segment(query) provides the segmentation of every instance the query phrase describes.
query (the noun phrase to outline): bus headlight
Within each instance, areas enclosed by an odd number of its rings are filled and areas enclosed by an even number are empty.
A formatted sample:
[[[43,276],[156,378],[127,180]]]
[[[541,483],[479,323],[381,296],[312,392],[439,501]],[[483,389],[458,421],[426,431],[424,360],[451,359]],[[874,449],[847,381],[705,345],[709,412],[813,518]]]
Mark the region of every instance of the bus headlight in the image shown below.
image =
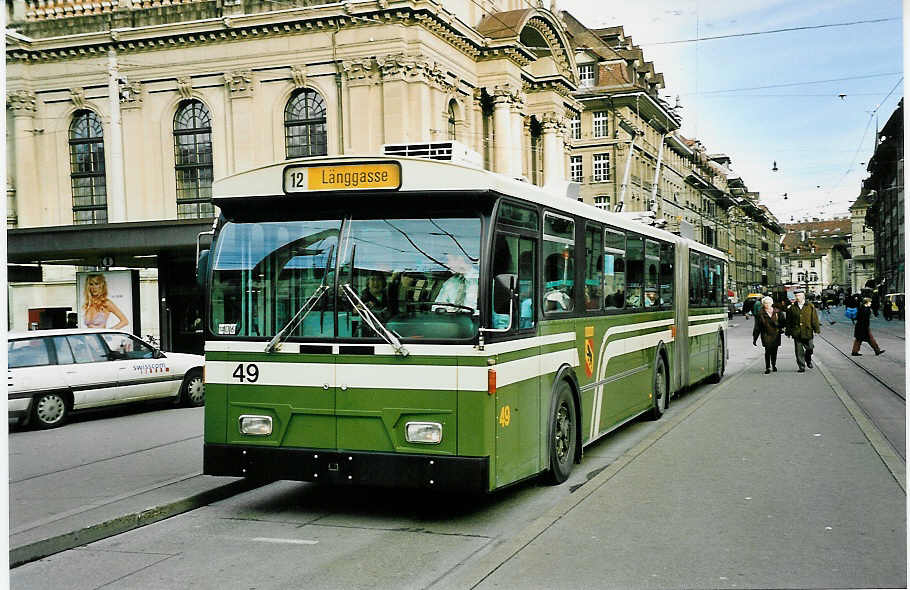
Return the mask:
[[[269,436],[272,432],[272,419],[270,416],[250,415],[241,415],[239,418],[239,426],[241,434],[247,435],[264,436]]]
[[[442,425],[434,422],[408,422],[406,425],[406,440],[410,443],[439,444],[442,439]]]

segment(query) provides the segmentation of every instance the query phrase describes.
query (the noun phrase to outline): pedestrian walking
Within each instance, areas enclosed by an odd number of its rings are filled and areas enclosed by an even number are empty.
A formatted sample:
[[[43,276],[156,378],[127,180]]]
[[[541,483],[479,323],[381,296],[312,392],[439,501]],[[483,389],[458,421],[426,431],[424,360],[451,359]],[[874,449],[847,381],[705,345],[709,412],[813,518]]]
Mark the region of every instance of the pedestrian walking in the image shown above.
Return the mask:
[[[826,298],[822,298],[821,304],[822,310],[825,316],[827,321],[833,326],[836,322],[832,318],[830,310],[830,306],[829,302]]]
[[[871,298],[871,306],[872,312],[877,318],[879,314],[880,303],[880,299],[878,290],[873,290]]]
[[[871,311],[872,299],[866,296],[858,311],[856,325],[854,331],[854,341],[851,356],[861,356],[860,349],[862,342],[868,342],[873,349],[876,356],[882,354],[886,351],[880,348],[870,330]]]
[[[795,354],[799,372],[805,372],[805,367],[814,368],[811,360],[814,349],[813,335],[820,333],[820,325],[817,312],[813,304],[806,301],[805,292],[800,289],[795,292],[796,301],[789,308],[787,314],[787,334],[793,338]]]
[[[766,296],[761,299],[762,307],[757,314],[753,334],[753,345],[757,347],[757,338],[761,337],[766,366],[765,373],[777,372],[776,363],[778,350],[781,344],[781,332],[783,325],[781,313],[773,307],[773,300],[770,296]]]

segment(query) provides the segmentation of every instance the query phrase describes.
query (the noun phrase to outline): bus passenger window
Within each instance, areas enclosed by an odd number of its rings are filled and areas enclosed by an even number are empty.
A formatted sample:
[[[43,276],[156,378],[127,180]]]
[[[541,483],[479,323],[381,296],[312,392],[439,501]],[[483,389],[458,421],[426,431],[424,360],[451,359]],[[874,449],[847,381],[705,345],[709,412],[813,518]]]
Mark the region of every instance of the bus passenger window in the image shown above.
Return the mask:
[[[644,307],[659,307],[662,303],[659,298],[658,287],[659,287],[658,272],[660,261],[660,244],[650,240],[646,240],[645,245],[645,286]]]
[[[574,307],[574,271],[574,249],[575,237],[573,220],[546,213],[544,225],[544,241],[543,245],[545,293],[544,299],[545,311],[552,312],[572,311]]]
[[[597,228],[587,228],[586,233],[586,257],[585,280],[585,310],[600,310],[603,297],[603,250],[602,243],[603,239],[602,232]]]
[[[537,267],[535,251],[535,241],[527,238],[520,238],[519,243],[518,288],[519,314],[519,330],[534,328],[536,324],[536,300],[534,296],[534,290],[536,283],[536,271]]]
[[[603,267],[604,281],[604,309],[623,309],[625,305],[625,234],[612,230],[606,230],[605,234]]]
[[[662,305],[672,306],[674,294],[674,247],[672,244],[662,243],[660,251],[660,298]]]
[[[691,250],[689,252],[689,302],[690,306],[695,306],[700,305],[702,286],[701,275],[700,271],[701,255]]]
[[[506,285],[511,284],[517,286],[518,271],[517,266],[517,257],[518,243],[518,236],[498,234],[495,241],[492,263],[492,285],[491,300],[492,304],[491,321],[493,329],[504,329],[509,326],[510,294]]]
[[[644,279],[644,258],[643,239],[637,236],[633,237],[627,237],[626,254],[626,309],[642,308],[642,290]]]

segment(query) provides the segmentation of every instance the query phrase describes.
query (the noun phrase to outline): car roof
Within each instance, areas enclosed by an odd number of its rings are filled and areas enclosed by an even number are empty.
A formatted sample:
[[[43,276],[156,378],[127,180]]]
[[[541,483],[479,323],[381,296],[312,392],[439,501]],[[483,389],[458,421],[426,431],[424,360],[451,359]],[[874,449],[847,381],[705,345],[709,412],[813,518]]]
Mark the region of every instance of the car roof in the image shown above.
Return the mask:
[[[54,329],[36,330],[21,332],[9,332],[7,338],[9,340],[47,336],[56,336],[67,335],[113,333],[123,334],[133,336],[131,333],[120,330],[93,328],[86,328],[82,329],[76,328],[70,328],[68,329]]]

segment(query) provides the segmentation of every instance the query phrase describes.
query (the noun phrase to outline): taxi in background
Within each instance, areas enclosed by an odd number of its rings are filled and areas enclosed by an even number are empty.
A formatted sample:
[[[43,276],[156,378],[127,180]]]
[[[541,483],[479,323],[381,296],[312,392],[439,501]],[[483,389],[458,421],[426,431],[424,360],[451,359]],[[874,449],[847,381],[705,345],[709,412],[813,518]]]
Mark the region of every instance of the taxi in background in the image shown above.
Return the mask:
[[[64,329],[8,333],[8,399],[9,417],[39,428],[52,428],[64,424],[71,413],[79,410],[160,398],[173,398],[175,402],[191,406],[204,405],[203,356],[169,352],[165,353],[127,332],[101,329]]]

